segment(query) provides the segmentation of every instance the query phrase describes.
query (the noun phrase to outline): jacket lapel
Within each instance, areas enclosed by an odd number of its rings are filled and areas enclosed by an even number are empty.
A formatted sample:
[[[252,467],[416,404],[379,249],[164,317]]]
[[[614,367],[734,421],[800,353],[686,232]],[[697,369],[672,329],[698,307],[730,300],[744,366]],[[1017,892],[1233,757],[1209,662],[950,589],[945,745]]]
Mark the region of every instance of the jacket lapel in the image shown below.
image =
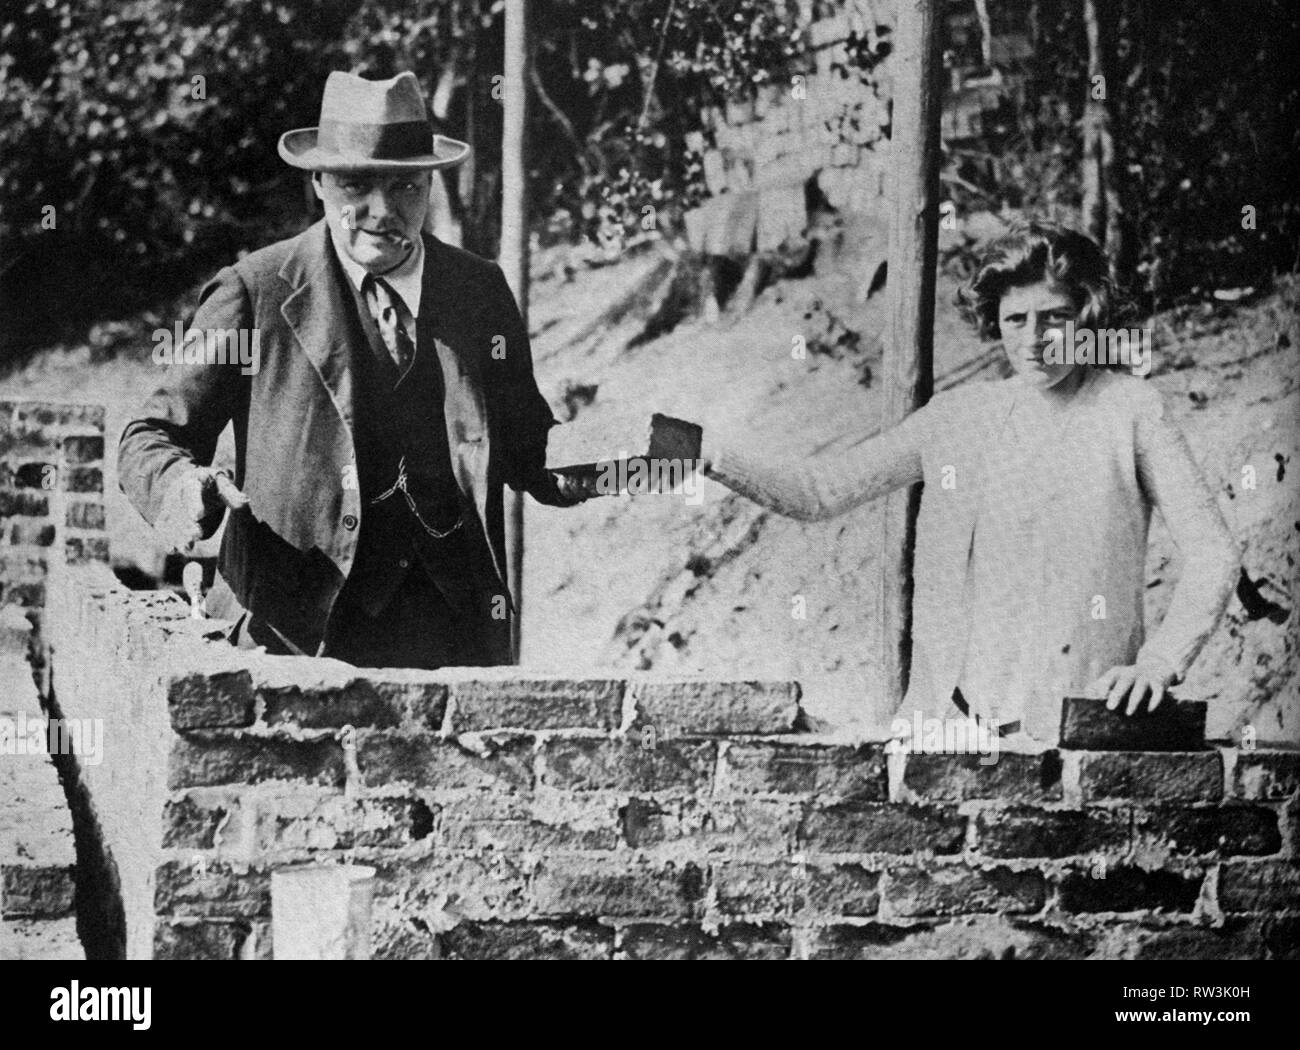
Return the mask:
[[[347,311],[350,300],[340,282],[344,279],[334,257],[326,223],[322,220],[306,231],[279,271],[281,277],[295,288],[281,306],[281,313],[305,354],[322,380],[351,440],[354,434],[354,379],[351,366],[348,335],[351,330]]]
[[[470,304],[458,290],[459,276],[455,273],[442,242],[431,235],[424,234],[425,257],[419,326],[420,335],[430,334],[434,342],[446,385],[449,390],[459,383],[468,382],[479,396],[475,400],[475,410],[482,414],[481,392],[479,388],[479,363],[464,336],[470,335],[469,320],[463,313]],[[459,316],[465,328],[453,327],[452,319]]]
[[[420,316],[417,323],[420,353],[431,347],[436,354],[443,379],[444,415],[455,472],[462,491],[473,500],[484,525],[489,521],[487,505],[490,438],[480,366],[475,354],[477,334],[473,318],[467,315],[468,297],[458,289],[459,279],[441,241],[426,233],[424,237],[425,257]]]

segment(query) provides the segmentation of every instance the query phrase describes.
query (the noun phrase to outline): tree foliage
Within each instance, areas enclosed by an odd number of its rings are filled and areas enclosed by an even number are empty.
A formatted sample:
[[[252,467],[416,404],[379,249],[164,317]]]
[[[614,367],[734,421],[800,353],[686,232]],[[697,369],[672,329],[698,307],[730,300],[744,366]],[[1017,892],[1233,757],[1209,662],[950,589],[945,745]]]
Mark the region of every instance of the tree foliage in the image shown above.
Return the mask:
[[[129,311],[187,285],[219,262],[304,226],[316,205],[275,152],[282,131],[315,123],[324,77],[334,68],[385,76],[411,68],[440,108],[442,131],[472,141],[474,162],[447,180],[469,248],[494,253],[499,189],[501,2],[486,0],[0,0],[0,268],[7,316],[18,304],[46,299],[40,315]],[[1195,0],[1120,0],[1116,58],[1126,204],[1136,275],[1149,291],[1166,297],[1255,279],[1270,268],[1294,266],[1297,236],[1296,99],[1285,42],[1296,38],[1297,12],[1290,0],[1242,0],[1227,23],[1220,8]],[[627,237],[652,214],[657,230],[671,230],[704,193],[698,148],[702,113],[808,68],[808,45],[795,0],[533,0],[537,24],[531,123],[532,209],[552,236]],[[954,155],[952,169],[981,202],[1066,210],[1079,205],[1078,158],[1087,55],[1077,0],[1036,0],[1038,36],[1022,106],[1008,103],[981,159]],[[1242,228],[1245,205],[1255,208],[1255,230]]]

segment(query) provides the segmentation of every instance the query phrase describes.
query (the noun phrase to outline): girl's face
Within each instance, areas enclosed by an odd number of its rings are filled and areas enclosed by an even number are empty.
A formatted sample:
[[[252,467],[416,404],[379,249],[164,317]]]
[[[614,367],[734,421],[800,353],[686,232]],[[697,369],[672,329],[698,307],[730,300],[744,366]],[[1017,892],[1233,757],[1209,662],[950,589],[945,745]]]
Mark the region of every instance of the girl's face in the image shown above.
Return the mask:
[[[1065,323],[1077,319],[1078,311],[1072,299],[1064,289],[1045,280],[1034,283],[1009,287],[1003,294],[999,303],[998,316],[1002,344],[1012,366],[1021,380],[1044,389],[1053,387],[1065,380],[1077,366],[1065,363],[1046,363],[1045,352],[1055,330],[1061,346],[1065,345]]]

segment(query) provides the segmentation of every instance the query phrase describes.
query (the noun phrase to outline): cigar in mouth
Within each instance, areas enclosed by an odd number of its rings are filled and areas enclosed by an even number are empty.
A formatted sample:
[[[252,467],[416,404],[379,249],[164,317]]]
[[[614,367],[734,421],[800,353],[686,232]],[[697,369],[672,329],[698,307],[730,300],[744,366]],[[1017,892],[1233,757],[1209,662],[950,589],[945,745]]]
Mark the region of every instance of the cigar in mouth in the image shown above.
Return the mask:
[[[408,248],[412,246],[413,242],[405,235],[396,231],[368,231],[371,235],[384,238],[404,248]]]

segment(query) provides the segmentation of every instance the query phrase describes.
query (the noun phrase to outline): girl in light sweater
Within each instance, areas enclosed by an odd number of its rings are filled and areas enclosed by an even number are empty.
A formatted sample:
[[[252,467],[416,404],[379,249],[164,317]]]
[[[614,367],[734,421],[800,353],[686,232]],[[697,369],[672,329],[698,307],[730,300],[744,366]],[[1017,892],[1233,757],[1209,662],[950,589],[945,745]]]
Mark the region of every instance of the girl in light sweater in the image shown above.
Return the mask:
[[[916,531],[911,675],[901,716],[952,717],[972,713],[1011,734],[1028,718],[1037,737],[1053,737],[1062,695],[1105,695],[1111,710],[1158,709],[1171,685],[1179,682],[1212,631],[1232,592],[1241,555],[1180,431],[1153,385],[1126,371],[1060,359],[1065,324],[1096,331],[1109,324],[1111,290],[1104,253],[1083,234],[1046,224],[1030,224],[992,243],[962,299],[980,336],[1000,341],[1016,374],[1006,381],[967,384],[938,394],[902,423],[832,461],[771,462],[704,436],[699,452],[709,476],[777,513],[809,522],[831,518],[914,482],[925,482]],[[1150,638],[1144,637],[1143,602],[1149,520],[1158,507],[1185,561],[1166,616]]]

